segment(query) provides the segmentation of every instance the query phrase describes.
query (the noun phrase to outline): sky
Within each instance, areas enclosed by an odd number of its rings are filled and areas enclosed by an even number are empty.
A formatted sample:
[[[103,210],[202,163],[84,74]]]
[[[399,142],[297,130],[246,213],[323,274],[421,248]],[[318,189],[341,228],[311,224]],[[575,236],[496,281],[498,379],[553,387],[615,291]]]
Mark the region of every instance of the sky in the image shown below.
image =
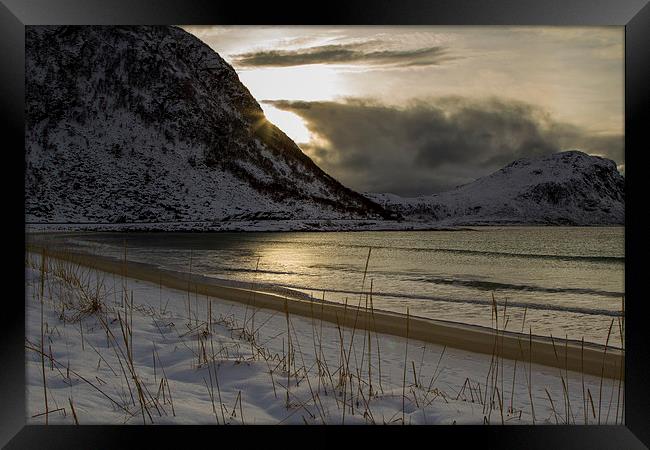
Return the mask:
[[[613,159],[624,174],[624,27],[440,27],[384,27],[184,26],[186,30],[205,42],[235,68],[240,79],[262,106],[266,117],[296,142],[320,167],[350,188],[363,192],[388,192],[405,196],[427,195],[448,190],[493,172],[516,159],[572,149]]]

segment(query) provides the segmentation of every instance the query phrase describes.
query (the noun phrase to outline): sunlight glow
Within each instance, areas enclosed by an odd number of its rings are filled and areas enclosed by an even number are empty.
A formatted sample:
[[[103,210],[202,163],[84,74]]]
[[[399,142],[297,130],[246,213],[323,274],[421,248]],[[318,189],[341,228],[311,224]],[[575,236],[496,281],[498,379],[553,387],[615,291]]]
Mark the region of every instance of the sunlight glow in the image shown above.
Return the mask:
[[[261,106],[267,119],[268,120],[279,128],[296,143],[308,143],[311,139],[311,135],[304,122],[300,117],[293,113],[281,110],[267,103],[261,103]]]
[[[260,101],[267,100],[288,100],[319,101],[332,100],[338,97],[353,94],[349,92],[344,92],[342,75],[338,68],[321,65],[304,66],[280,68],[265,68],[245,70],[239,70],[238,74],[242,82],[250,91],[253,96]]]

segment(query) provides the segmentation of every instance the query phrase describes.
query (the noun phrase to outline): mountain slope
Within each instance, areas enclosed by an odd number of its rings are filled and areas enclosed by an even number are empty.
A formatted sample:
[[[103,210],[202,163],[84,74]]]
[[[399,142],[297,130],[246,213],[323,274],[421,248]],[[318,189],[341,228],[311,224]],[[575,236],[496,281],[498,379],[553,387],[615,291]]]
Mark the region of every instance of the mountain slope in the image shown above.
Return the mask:
[[[31,222],[120,222],[211,221],[238,218],[312,219],[373,218],[388,216],[383,208],[347,188],[322,171],[283,132],[264,119],[262,109],[240,81],[233,68],[199,39],[176,27],[27,26],[26,31],[26,221]]]
[[[617,170],[613,161],[576,151],[568,151],[531,159],[520,159],[492,174],[444,193],[414,198],[404,198],[391,194],[368,194],[369,198],[399,213],[411,220],[422,220],[454,225],[509,224],[599,225],[624,223],[624,178]]]

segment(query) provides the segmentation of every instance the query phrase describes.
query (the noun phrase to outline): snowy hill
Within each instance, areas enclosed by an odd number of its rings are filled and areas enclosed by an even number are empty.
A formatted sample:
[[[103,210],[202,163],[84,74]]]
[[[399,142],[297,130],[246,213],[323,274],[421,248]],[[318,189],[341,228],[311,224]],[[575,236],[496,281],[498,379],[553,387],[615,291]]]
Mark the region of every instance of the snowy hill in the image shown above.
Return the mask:
[[[390,194],[366,194],[369,198],[403,215],[408,220],[420,220],[455,225],[508,224],[591,225],[624,224],[624,178],[618,171],[613,161],[576,151],[568,151],[531,159],[520,159],[492,174],[447,192],[414,198],[405,198]]]
[[[201,41],[179,28],[163,26],[142,27],[27,26],[26,31],[26,222],[88,222],[103,223],[209,221],[236,219],[360,219],[385,217],[387,212],[363,196],[347,188],[322,171],[283,132],[265,120],[261,107],[241,83],[233,68]]]

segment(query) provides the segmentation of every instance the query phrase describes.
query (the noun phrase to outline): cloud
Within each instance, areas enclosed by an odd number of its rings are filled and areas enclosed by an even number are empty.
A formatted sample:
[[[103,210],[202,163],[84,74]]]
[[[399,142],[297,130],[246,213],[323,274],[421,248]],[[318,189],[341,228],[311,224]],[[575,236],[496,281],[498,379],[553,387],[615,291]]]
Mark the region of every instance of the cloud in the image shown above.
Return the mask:
[[[285,67],[316,64],[338,64],[396,66],[405,67],[438,65],[457,58],[450,55],[448,48],[441,46],[435,46],[413,49],[392,49],[382,48],[381,41],[367,41],[363,42],[340,44],[330,44],[298,49],[262,50],[238,54],[233,56],[233,63],[240,68],[247,67]]]
[[[403,107],[396,107],[365,99],[349,99],[340,102],[268,101],[277,108],[292,112],[300,116],[315,137],[309,144],[301,146],[323,169],[353,189],[370,192],[390,192],[408,196],[429,194],[446,190],[488,174],[519,158],[532,157],[568,149],[576,149],[614,159],[619,165],[623,163],[623,136],[605,135],[592,135],[578,127],[556,121],[540,107],[526,103],[496,98],[475,100],[459,97],[444,97],[435,99],[414,101]]]

